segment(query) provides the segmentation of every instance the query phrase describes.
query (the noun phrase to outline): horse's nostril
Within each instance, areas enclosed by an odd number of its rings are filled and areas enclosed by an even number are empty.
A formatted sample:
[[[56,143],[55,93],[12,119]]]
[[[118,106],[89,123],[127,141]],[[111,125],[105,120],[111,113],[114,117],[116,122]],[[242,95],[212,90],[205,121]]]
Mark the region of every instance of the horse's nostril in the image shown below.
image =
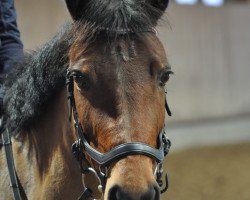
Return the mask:
[[[160,200],[160,192],[158,187],[156,186],[151,186],[147,192],[141,196],[140,200]]]
[[[160,192],[158,187],[156,186],[151,186],[147,192],[143,194],[130,194],[129,192],[125,192],[120,186],[116,185],[109,190],[108,200],[160,200]],[[136,196],[138,197],[135,197]]]
[[[109,196],[108,200],[129,200],[131,199],[126,192],[124,192],[120,186],[116,185],[112,187],[109,191]]]

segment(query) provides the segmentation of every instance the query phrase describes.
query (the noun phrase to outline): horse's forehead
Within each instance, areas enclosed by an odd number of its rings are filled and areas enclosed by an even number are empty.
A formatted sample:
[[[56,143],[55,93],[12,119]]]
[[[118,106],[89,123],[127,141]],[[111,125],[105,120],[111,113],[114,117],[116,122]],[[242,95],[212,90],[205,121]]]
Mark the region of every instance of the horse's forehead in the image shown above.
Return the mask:
[[[117,58],[117,56],[121,60],[125,62],[130,61],[130,62],[137,61],[139,61],[138,60],[142,62],[149,59],[155,59],[159,61],[160,62],[165,62],[166,57],[165,52],[163,46],[159,40],[155,35],[156,34],[152,34],[140,38],[136,38],[122,39],[117,41],[112,44],[109,50],[110,51],[106,51],[106,55],[115,55],[114,60],[118,59]],[[107,50],[106,47],[105,50]]]
[[[136,71],[139,67],[150,65],[151,61],[152,62],[156,63],[161,66],[164,67],[166,63],[166,58],[165,51],[161,43],[156,36],[145,37],[145,40],[141,39],[140,40],[136,39],[121,39],[117,40],[111,44],[107,44],[106,42],[97,42],[87,53],[82,55],[84,57],[79,60],[80,66],[94,70],[100,73],[106,73],[114,71],[121,67],[128,68],[132,68]]]

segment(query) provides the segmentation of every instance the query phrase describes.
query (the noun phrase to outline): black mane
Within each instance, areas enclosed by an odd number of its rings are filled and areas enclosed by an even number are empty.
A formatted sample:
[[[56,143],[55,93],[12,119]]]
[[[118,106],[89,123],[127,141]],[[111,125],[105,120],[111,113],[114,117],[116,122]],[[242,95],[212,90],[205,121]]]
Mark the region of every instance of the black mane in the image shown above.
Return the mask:
[[[81,44],[82,49],[87,48],[95,40],[97,35],[102,35],[103,31],[94,25],[81,21],[77,22],[67,23],[58,34],[40,48],[37,50],[26,54],[23,61],[16,61],[14,64],[14,68],[5,81],[6,93],[4,100],[5,116],[7,120],[7,125],[9,130],[13,135],[17,134],[20,130],[28,130],[39,118],[43,113],[49,101],[53,96],[58,91],[64,87],[66,82],[66,72],[69,65],[69,52],[72,44],[77,41]],[[113,32],[105,32],[105,38],[114,36]]]
[[[27,129],[42,113],[47,101],[49,100],[54,93],[65,85],[65,80],[66,70],[68,66],[68,51],[71,44],[70,35],[71,25],[68,25],[63,28],[63,31],[55,36],[52,40],[36,51],[26,55],[23,61],[15,63],[13,71],[8,76],[5,83],[7,89],[4,101],[5,112],[8,120],[8,127],[10,131],[16,133],[22,129]]]

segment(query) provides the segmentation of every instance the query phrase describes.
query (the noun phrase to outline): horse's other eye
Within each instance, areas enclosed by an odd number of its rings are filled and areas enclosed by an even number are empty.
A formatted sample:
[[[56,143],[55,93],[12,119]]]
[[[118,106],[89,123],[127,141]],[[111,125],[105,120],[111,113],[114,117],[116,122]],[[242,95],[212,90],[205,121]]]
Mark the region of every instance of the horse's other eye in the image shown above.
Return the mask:
[[[171,74],[173,74],[173,73],[170,68],[165,68],[165,69],[161,71],[159,79],[159,82],[160,86],[164,86],[169,79]]]
[[[77,84],[77,86],[81,89],[87,90],[90,89],[91,83],[91,81],[89,75],[87,73],[83,73],[80,71],[74,71],[73,75],[74,79]]]

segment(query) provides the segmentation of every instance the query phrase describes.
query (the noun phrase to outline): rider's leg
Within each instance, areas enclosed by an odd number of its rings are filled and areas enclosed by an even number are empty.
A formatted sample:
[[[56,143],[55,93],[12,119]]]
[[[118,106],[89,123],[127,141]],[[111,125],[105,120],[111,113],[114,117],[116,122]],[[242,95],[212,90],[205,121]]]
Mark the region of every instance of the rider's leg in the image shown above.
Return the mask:
[[[1,0],[0,3],[0,77],[2,76],[3,77],[10,72],[13,67],[12,62],[13,59],[21,59],[23,56],[23,45],[20,39],[20,34],[17,27],[16,18],[16,11],[14,5],[14,0]],[[4,88],[0,86],[0,113],[1,115],[3,96],[4,98]]]

